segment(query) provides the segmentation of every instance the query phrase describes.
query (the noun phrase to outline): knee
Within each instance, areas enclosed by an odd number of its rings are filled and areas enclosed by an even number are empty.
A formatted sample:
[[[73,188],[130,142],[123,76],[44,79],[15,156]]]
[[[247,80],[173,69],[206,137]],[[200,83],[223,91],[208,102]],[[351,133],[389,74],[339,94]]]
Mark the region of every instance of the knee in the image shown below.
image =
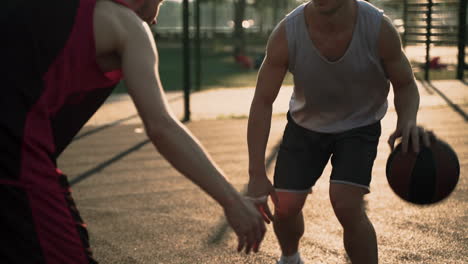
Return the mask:
[[[331,197],[331,203],[336,216],[341,224],[345,227],[350,226],[350,227],[361,222],[366,218],[365,212],[363,204],[363,200],[355,199],[344,197]]]
[[[278,193],[279,204],[275,206],[275,218],[278,220],[286,220],[294,218],[300,214],[305,203],[306,195],[300,195],[292,193]]]
[[[276,207],[275,210],[275,218],[278,220],[285,220],[289,219],[294,218],[300,214],[302,210],[302,206],[288,204],[284,204],[280,207]]]

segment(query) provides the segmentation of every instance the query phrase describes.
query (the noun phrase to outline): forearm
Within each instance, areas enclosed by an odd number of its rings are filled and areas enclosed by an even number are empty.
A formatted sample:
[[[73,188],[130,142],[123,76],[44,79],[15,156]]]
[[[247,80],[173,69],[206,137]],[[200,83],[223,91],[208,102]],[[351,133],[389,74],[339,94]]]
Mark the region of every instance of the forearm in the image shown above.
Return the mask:
[[[272,114],[272,105],[267,103],[259,102],[254,99],[251,109],[248,124],[248,136],[247,134],[249,157],[249,171],[250,177],[262,176],[266,176],[265,161],[265,156],[266,148],[270,131]]]
[[[148,134],[153,143],[157,149],[179,172],[192,181],[207,193],[223,207],[228,206],[240,198],[238,193],[226,179],[222,171],[216,165],[202,146],[190,132],[179,122],[174,119],[168,118],[163,128],[156,132]]]
[[[394,91],[394,101],[395,107],[398,117],[398,122],[405,122],[411,120],[415,122],[417,121],[417,113],[418,111],[420,98],[417,86],[415,82],[412,82],[404,86],[400,87]]]

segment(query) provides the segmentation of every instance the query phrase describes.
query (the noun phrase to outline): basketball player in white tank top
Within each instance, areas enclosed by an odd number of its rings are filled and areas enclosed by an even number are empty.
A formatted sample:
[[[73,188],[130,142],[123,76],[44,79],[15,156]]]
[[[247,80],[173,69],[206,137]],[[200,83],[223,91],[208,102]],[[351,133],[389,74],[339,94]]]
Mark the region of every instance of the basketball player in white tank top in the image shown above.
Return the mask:
[[[303,263],[298,254],[299,241],[304,231],[304,220],[301,212],[307,196],[331,155],[333,170],[329,188],[331,202],[335,213],[344,230],[344,243],[346,251],[352,262],[362,264],[378,263],[378,251],[375,231],[364,210],[363,197],[368,192],[371,173],[380,134],[380,120],[386,112],[386,99],[390,81],[393,87],[395,108],[398,116],[396,128],[387,141],[392,149],[397,138],[402,138],[403,152],[411,148],[417,152],[421,144],[429,145],[429,134],[416,123],[419,104],[419,95],[410,63],[402,50],[398,33],[389,19],[373,6],[360,0],[312,0],[291,13],[273,30],[267,45],[266,56],[259,73],[255,95],[251,106],[248,129],[249,165],[250,178],[247,195],[262,201],[264,217],[273,224],[283,255],[278,263]],[[291,100],[288,122],[276,165],[274,187],[268,178],[265,167],[265,153],[271,122],[272,106],[288,70],[294,75],[295,90]],[[274,217],[270,212],[265,197],[270,195],[276,206]],[[349,143],[338,149],[334,147],[346,139]],[[303,157],[301,153],[310,153],[310,157]],[[306,147],[311,141],[316,143],[311,147]],[[363,64],[366,68],[356,73]],[[410,138],[413,146],[408,146]],[[323,149],[328,153],[319,153]]]

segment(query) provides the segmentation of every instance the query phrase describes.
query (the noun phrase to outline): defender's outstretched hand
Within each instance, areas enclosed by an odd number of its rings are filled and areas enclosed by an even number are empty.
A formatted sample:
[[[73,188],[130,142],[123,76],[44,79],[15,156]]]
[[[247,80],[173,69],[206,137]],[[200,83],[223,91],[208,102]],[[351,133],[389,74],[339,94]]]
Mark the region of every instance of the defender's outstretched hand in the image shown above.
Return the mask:
[[[266,228],[261,216],[255,208],[253,204],[245,198],[241,198],[241,200],[225,207],[224,210],[228,223],[232,227],[238,238],[238,253],[245,249],[245,254],[249,254],[251,250],[256,253],[258,251],[265,234]]]

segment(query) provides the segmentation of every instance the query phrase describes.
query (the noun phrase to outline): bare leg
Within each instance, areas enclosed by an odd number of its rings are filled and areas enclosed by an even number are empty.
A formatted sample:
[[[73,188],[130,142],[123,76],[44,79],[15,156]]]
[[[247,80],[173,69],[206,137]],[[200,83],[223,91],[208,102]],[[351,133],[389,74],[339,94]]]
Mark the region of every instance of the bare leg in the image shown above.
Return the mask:
[[[365,191],[359,187],[343,184],[330,184],[330,196],[334,211],[344,230],[344,246],[347,253],[353,264],[378,264],[378,252],[376,234],[374,229],[370,221],[367,216],[365,211],[363,198]]]
[[[298,253],[299,241],[304,232],[304,221],[302,213],[302,208],[305,202],[308,193],[277,192],[279,199],[279,208],[275,208],[274,230],[280,245],[283,255],[288,256]]]

